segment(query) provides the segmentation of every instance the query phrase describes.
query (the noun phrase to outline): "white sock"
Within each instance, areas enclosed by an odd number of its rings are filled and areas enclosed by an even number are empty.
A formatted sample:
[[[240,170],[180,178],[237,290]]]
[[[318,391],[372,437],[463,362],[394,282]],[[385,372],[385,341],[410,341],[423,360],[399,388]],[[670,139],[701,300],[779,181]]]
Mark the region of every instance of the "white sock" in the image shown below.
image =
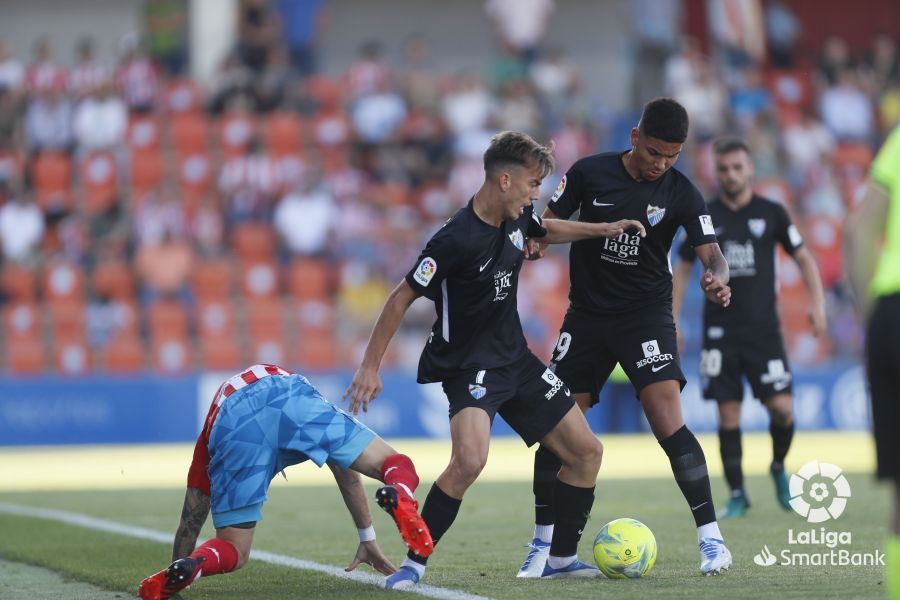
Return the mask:
[[[577,555],[575,555],[564,557],[557,557],[550,555],[548,558],[548,563],[551,568],[556,569],[560,569],[566,567],[571,564],[577,559]]]
[[[423,577],[427,566],[414,561],[407,557],[404,560],[401,566],[406,567],[410,567],[416,571],[420,579]]]
[[[554,529],[554,524],[546,525],[537,525],[536,523],[534,530],[534,538],[535,538],[545,543],[551,543]]]
[[[698,536],[698,543],[701,538],[710,537],[722,540],[724,539],[716,521],[703,525],[697,528]]]

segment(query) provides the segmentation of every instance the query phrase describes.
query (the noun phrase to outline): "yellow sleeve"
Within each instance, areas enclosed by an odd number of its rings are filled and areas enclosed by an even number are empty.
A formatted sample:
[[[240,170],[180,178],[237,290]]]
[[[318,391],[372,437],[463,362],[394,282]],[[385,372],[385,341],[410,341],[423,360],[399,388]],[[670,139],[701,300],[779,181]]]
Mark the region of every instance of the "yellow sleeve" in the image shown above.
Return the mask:
[[[893,130],[876,156],[870,168],[872,179],[885,188],[892,194],[900,192],[900,125]]]

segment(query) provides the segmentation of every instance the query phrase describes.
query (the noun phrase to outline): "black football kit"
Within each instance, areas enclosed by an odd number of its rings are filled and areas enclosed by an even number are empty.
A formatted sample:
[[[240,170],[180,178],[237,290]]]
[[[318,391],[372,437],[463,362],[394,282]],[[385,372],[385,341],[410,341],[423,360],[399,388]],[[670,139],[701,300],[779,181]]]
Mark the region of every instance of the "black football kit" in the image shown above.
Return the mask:
[[[437,317],[419,362],[418,379],[420,383],[441,382],[450,402],[450,417],[468,406],[482,407],[492,417],[497,411],[530,446],[550,431],[573,405],[568,388],[528,350],[517,309],[517,289],[525,238],[546,236],[541,219],[529,205],[518,219],[504,221],[498,228],[484,222],[476,214],[471,200],[467,206],[457,212],[428,242],[406,280],[416,292],[434,301]]]
[[[712,220],[701,195],[694,185],[679,171],[671,168],[655,181],[636,181],[625,169],[622,153],[603,153],[578,160],[565,175],[548,204],[548,210],[560,218],[568,219],[577,211],[579,220],[587,222],[612,222],[622,219],[638,220],[644,224],[648,236],[642,239],[636,231],[627,231],[615,239],[597,238],[572,243],[570,253],[570,305],[563,323],[552,360],[556,373],[577,393],[591,392],[593,402],[617,362],[621,363],[637,392],[650,383],[673,379],[685,383],[679,360],[672,309],[672,281],[669,252],[677,230],[683,226],[692,246],[717,242]]]
[[[776,300],[776,245],[781,245],[791,256],[802,246],[803,240],[784,208],[779,203],[754,195],[749,203],[737,210],[732,210],[717,198],[708,203],[708,209],[714,221],[719,244],[730,268],[732,301],[728,309],[707,300],[704,307],[703,342],[700,367],[704,398],[722,401],[742,400],[743,396],[742,375],[747,377],[755,397],[764,400],[778,393],[791,393],[792,379],[780,331]],[[678,253],[682,260],[693,261],[696,256],[689,244],[683,244]]]

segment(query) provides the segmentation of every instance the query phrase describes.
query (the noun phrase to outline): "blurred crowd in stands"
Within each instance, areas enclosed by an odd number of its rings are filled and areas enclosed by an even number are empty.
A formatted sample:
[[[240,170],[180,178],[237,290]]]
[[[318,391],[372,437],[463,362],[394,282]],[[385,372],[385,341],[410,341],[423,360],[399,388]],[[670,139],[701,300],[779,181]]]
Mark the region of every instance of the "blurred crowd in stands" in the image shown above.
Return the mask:
[[[253,362],[276,362],[309,370],[355,366],[380,306],[436,228],[466,202],[483,179],[481,155],[494,131],[514,128],[555,144],[559,172],[547,179],[545,200],[567,168],[581,155],[623,148],[643,101],[666,94],[685,104],[692,118],[691,135],[678,165],[709,196],[716,191],[710,148],[713,137],[727,132],[745,135],[754,149],[758,190],[786,204],[818,260],[829,297],[829,339],[814,339],[808,330],[800,274],[789,260],[782,263],[782,304],[791,357],[802,365],[853,355],[862,335],[843,287],[840,251],[841,221],[857,197],[874,149],[900,118],[900,82],[897,41],[887,34],[872,38],[871,47],[852,50],[835,35],[812,57],[795,51],[802,25],[781,2],[767,2],[762,39],[732,43],[727,21],[711,23],[711,49],[680,32],[680,2],[635,1],[633,110],[615,111],[599,105],[585,92],[584,71],[561,46],[543,43],[554,0],[486,0],[485,15],[495,26],[496,54],[470,69],[445,73],[436,66],[427,37],[365,41],[345,73],[325,73],[319,67],[316,39],[328,26],[328,4],[309,0],[240,0],[236,43],[207,87],[189,79],[186,4],[177,0],[150,0],[144,5],[144,31],[121,38],[116,65],[99,61],[89,37],[73,48],[55,48],[49,39],[36,39],[30,57],[0,41],[0,297],[4,371],[14,373],[229,369]],[[564,250],[523,267],[520,302],[523,324],[536,352],[548,355],[567,303],[568,272]],[[386,361],[401,368],[413,368],[434,312],[431,303],[417,302]],[[684,309],[690,351],[697,346],[700,295]]]

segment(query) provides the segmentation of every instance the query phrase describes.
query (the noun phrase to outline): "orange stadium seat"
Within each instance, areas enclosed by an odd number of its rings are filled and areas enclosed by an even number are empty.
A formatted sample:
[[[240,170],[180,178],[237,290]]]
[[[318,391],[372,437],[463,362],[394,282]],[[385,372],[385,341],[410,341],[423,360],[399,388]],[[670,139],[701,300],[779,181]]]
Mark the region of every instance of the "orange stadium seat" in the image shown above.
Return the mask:
[[[233,264],[228,258],[215,258],[211,259],[199,260],[193,272],[191,278],[191,286],[194,294],[199,300],[226,299],[231,295],[233,280]]]
[[[159,300],[151,305],[147,310],[147,322],[151,337],[155,339],[187,337],[189,329],[189,314],[183,303],[173,300]]]
[[[814,87],[812,74],[809,69],[796,69],[790,70],[774,69],[765,74],[767,86],[771,91],[778,111],[790,109],[804,108],[812,105],[814,94]]]
[[[236,321],[234,308],[230,300],[226,298],[220,299],[205,299],[199,300],[196,313],[198,330],[203,336],[218,337],[234,337],[236,329]]]
[[[325,332],[307,329],[301,329],[296,337],[297,342],[294,346],[294,354],[292,358],[293,363],[300,366],[304,369],[322,370],[334,368],[338,358],[337,346],[331,332]]]
[[[246,364],[241,348],[233,335],[218,336],[200,335],[200,352],[202,359],[202,367],[208,370],[236,370]]]
[[[192,111],[174,114],[170,120],[170,135],[173,147],[179,155],[202,154],[207,151],[209,128],[208,117],[201,111]]]
[[[274,239],[276,235],[272,228],[267,224],[251,222],[245,222],[236,226],[232,235],[232,246],[238,258],[246,261],[271,259],[274,255]]]
[[[152,340],[151,344],[152,352],[152,366],[157,372],[169,374],[183,373],[194,367],[193,360],[194,352],[187,337],[171,336],[162,336]]]
[[[203,101],[203,94],[202,89],[197,83],[190,79],[186,78],[177,78],[170,80],[163,93],[163,100],[162,105],[166,111],[173,114],[194,111],[202,109]]]
[[[282,336],[273,335],[271,336],[261,336],[251,339],[249,362],[256,364],[275,364],[284,365],[289,362],[289,356],[287,351],[287,347]]]
[[[7,369],[10,374],[21,375],[30,375],[42,373],[46,370],[47,364],[45,350],[44,346],[40,338],[30,338],[17,341],[14,351],[11,347],[7,346],[6,350],[7,358]]]
[[[82,303],[84,298],[84,276],[83,271],[79,265],[66,261],[56,261],[45,266],[43,277],[43,297],[50,302],[69,302]]]
[[[299,300],[310,299],[325,299],[330,296],[331,284],[331,269],[324,260],[313,258],[296,258],[291,261],[288,271],[288,287],[293,297]]]
[[[218,121],[218,140],[219,146],[225,156],[230,157],[238,156],[246,153],[256,134],[256,122],[251,113],[226,113]]]
[[[4,305],[2,309],[2,321],[3,339],[7,348],[13,348],[19,341],[26,340],[40,339],[42,332],[42,316],[38,305],[32,301],[17,301],[17,302]]]
[[[0,290],[2,294],[10,298],[18,300],[33,300],[37,295],[37,274],[35,270],[13,263],[7,263],[0,272]]]
[[[126,143],[132,153],[158,152],[160,148],[162,135],[161,126],[159,119],[153,116],[143,115],[133,115],[129,123],[126,135]]]
[[[303,83],[304,91],[309,97],[313,98],[320,107],[336,107],[342,102],[340,84],[334,79],[322,74],[318,74],[308,77]]]
[[[103,348],[100,352],[100,366],[107,371],[113,373],[134,373],[143,370],[147,364],[143,346],[139,337],[136,333],[120,333],[112,338]]]
[[[82,160],[80,166],[80,177],[84,192],[85,211],[89,214],[96,214],[104,211],[117,200],[118,187],[117,182],[117,168],[116,157],[112,152],[98,151],[85,156]]]
[[[331,332],[334,330],[335,322],[335,311],[330,298],[323,298],[321,299],[309,299],[291,302],[290,305],[298,328],[304,331]]]
[[[77,338],[84,338],[86,330],[86,305],[82,302],[74,301],[49,303],[46,308],[47,319],[53,340]]]
[[[165,175],[165,166],[163,156],[158,150],[148,150],[132,151],[131,155],[130,170],[131,198],[138,198],[161,185]]]
[[[133,272],[127,263],[120,261],[101,261],[95,268],[91,276],[91,285],[94,295],[100,298],[130,301],[135,298],[135,281]]]
[[[87,342],[86,338],[83,334],[79,336],[63,337],[54,339],[52,347],[54,369],[59,373],[66,375],[83,375],[88,373],[92,367],[90,346]]]
[[[273,259],[266,260],[260,259],[241,262],[239,267],[240,279],[240,289],[246,297],[259,297],[266,298],[278,296],[280,287],[278,266]]]
[[[70,157],[66,153],[48,151],[39,153],[32,163],[31,168],[31,180],[35,190],[35,196],[39,205],[45,209],[54,204],[61,205],[65,208],[71,208],[72,193],[71,195],[73,169]]]
[[[275,298],[248,298],[245,304],[245,311],[248,335],[252,339],[257,339],[277,337],[283,337],[286,330],[286,320],[281,299]]]
[[[183,199],[187,203],[195,203],[210,190],[213,178],[213,166],[209,156],[202,153],[195,153],[182,156],[178,161],[177,168],[177,178]]]
[[[350,120],[342,110],[337,109],[331,110],[324,110],[317,113],[313,118],[310,125],[310,134],[313,142],[323,153],[333,149],[336,155],[344,156],[343,148],[353,139],[353,129]],[[322,158],[330,159],[334,158],[327,155]]]
[[[269,153],[275,156],[282,156],[287,154],[296,155],[303,154],[303,139],[304,131],[302,119],[296,113],[288,111],[279,111],[272,113],[266,117],[262,125],[262,132],[266,149]]]

